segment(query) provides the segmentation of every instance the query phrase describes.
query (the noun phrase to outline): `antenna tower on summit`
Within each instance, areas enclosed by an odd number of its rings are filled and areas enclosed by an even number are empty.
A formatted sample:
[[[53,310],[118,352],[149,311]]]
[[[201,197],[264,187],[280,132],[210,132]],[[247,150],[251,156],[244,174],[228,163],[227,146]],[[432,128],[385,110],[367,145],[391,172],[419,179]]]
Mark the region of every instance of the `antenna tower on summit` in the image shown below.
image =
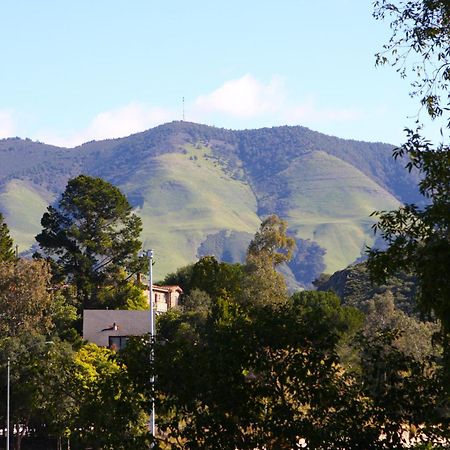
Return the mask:
[[[182,100],[182,120],[185,121],[185,100],[183,95]]]

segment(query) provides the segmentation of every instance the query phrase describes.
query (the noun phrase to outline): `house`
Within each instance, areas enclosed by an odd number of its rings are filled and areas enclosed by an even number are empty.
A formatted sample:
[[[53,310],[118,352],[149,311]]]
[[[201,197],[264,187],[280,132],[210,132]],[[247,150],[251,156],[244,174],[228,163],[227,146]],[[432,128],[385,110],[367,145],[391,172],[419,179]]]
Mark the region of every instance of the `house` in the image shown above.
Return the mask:
[[[137,336],[149,333],[150,329],[150,314],[149,310],[96,310],[83,310],[83,338],[88,341],[96,344],[102,346],[116,349],[120,349],[124,347],[129,336]],[[180,296],[183,292],[179,286],[159,286],[153,285],[153,304],[156,315],[160,314],[178,306]]]
[[[129,336],[138,336],[148,333],[150,329],[150,315],[149,311],[141,310],[83,310],[83,338],[88,341],[104,347],[119,349],[124,347]]]
[[[178,286],[161,286],[153,285],[153,292],[154,304],[157,313],[165,312],[170,309],[177,307],[179,303],[179,296],[183,293],[182,289]]]

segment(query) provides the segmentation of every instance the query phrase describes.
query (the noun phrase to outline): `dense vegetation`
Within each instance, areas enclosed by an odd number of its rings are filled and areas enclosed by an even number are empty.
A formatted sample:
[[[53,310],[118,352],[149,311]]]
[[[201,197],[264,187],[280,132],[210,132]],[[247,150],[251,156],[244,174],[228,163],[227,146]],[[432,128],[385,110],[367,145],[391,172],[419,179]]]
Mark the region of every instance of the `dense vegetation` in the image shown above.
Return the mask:
[[[181,307],[159,317],[157,339],[150,344],[148,336],[131,339],[125,349],[119,352],[82,342],[77,331],[77,288],[77,274],[65,279],[65,285],[57,284],[50,271],[50,264],[42,260],[8,260],[0,263],[0,344],[1,372],[5,374],[4,360],[10,356],[12,367],[12,423],[21,425],[14,434],[15,449],[64,448],[70,441],[70,448],[131,449],[148,447],[152,441],[160,449],[251,449],[264,446],[269,449],[294,448],[300,445],[316,449],[379,449],[406,448],[414,439],[434,445],[448,438],[448,409],[442,379],[440,347],[431,343],[438,330],[437,324],[422,321],[399,310],[393,300],[398,291],[380,288],[370,300],[360,301],[354,294],[366,291],[365,282],[352,290],[353,300],[345,299],[344,305],[333,292],[304,291],[289,295],[283,278],[275,269],[292,257],[295,241],[286,234],[287,224],[273,214],[264,221],[250,243],[244,264],[218,262],[213,256],[207,256],[167,277],[163,282],[180,284],[185,292]],[[156,439],[149,435],[147,426],[149,406],[153,398],[156,406],[158,430]],[[79,183],[105,183],[85,177],[70,182],[66,193]],[[85,206],[87,199],[80,188],[70,201]],[[103,307],[117,307],[115,298],[106,298]],[[56,271],[65,268],[56,260],[50,261]],[[0,403],[5,401],[5,389],[0,387]],[[148,364],[151,348],[155,355],[154,364]],[[77,224],[82,227],[85,211]],[[149,383],[153,374],[158,383]]]
[[[122,298],[127,300],[143,287],[131,276],[140,263],[137,257],[140,225],[121,191],[103,180],[83,175],[70,180],[59,203],[44,215],[39,242],[47,252],[47,259],[25,260],[16,257],[8,228],[0,216],[0,374],[4,380],[7,360],[11,365],[14,448],[57,448],[118,450],[146,448],[175,449],[290,449],[294,448],[358,450],[448,448],[450,440],[450,362],[448,269],[449,265],[449,152],[445,142],[435,148],[417,132],[408,132],[408,141],[393,154],[420,174],[419,189],[427,201],[421,204],[408,204],[389,212],[380,212],[376,230],[384,239],[385,247],[371,249],[368,261],[330,276],[323,274],[315,283],[319,290],[290,293],[278,269],[296,259],[295,240],[288,232],[287,223],[274,214],[264,219],[248,246],[243,263],[222,262],[207,255],[167,276],[164,282],[181,284],[185,292],[181,307],[158,317],[156,340],[145,336],[132,339],[120,353],[83,342],[78,332],[79,300],[83,307],[102,298],[104,308],[135,305],[115,302],[117,297],[102,294],[117,283],[127,283],[131,288]],[[393,37],[387,47],[399,63],[397,48],[409,46],[422,57],[425,68],[433,54],[439,63],[433,77],[421,79],[414,85],[430,115],[437,119],[448,113],[449,45],[450,8],[446,0],[395,2],[377,1],[376,16],[393,13]],[[154,437],[147,432],[148,411],[153,402],[156,406],[158,429]],[[199,141],[199,128],[186,124],[185,137]],[[305,240],[300,251],[320,255],[321,249]],[[166,145],[176,153],[178,142],[165,136],[156,148]],[[210,248],[232,235],[211,233]],[[235,141],[235,149],[242,145],[242,155],[252,155],[251,144]],[[274,171],[286,170],[282,156],[274,161]],[[6,404],[5,383],[0,384],[0,404]],[[107,143],[111,155],[124,141]],[[146,145],[143,133],[135,145]],[[5,423],[5,408],[1,408],[0,421]],[[272,170],[261,163],[261,173]],[[86,144],[95,153],[97,143]],[[263,137],[257,148],[266,149]],[[302,268],[301,256],[294,263]],[[210,134],[227,132],[208,129]],[[104,199],[99,205],[96,193]]]
[[[407,129],[407,140],[402,146],[394,150],[394,159],[403,158],[407,160],[406,168],[410,171],[417,170],[420,174],[419,191],[428,202],[424,206],[408,203],[393,211],[378,211],[373,214],[379,218],[374,228],[388,245],[385,249],[372,249],[369,254],[368,266],[374,280],[384,281],[401,270],[414,273],[417,279],[418,289],[417,295],[418,305],[423,312],[434,314],[441,320],[447,381],[450,380],[450,286],[448,274],[450,263],[450,149],[448,140],[450,127],[450,93],[449,89],[450,71],[450,6],[447,0],[401,2],[397,4],[384,0],[375,2],[375,18],[392,17],[391,27],[394,35],[378,56],[379,64],[391,63],[405,77],[411,72],[413,76],[411,96],[418,98],[430,118],[441,123],[442,141],[434,144],[424,136],[422,126],[418,123],[416,129]],[[411,53],[415,58],[411,62]]]

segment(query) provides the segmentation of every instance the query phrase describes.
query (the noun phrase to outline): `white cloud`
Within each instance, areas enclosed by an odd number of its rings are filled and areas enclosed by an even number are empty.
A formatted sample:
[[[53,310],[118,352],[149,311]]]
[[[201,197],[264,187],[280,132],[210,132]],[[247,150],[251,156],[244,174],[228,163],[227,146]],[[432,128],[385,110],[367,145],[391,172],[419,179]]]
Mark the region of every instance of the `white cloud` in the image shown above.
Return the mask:
[[[226,81],[216,89],[209,93],[201,95],[186,104],[186,120],[236,128],[256,128],[265,126],[290,125],[302,125],[326,130],[345,123],[351,126],[355,123],[367,118],[367,114],[351,107],[335,108],[320,105],[313,94],[305,95],[301,101],[295,101],[289,98],[289,92],[283,79],[277,75],[267,82],[259,80],[249,73],[240,78]],[[134,102],[122,107],[100,113],[94,117],[86,128],[67,135],[43,131],[35,134],[35,138],[46,143],[69,147],[79,145],[87,141],[121,137],[136,133],[175,119],[181,119],[180,108],[177,110]],[[0,125],[0,132],[13,134],[14,126],[10,115],[3,113],[5,126]],[[2,117],[0,110],[0,122]]]
[[[308,96],[304,101],[299,104],[287,106],[284,110],[283,118],[287,124],[304,124],[309,123],[318,124],[326,122],[351,122],[361,119],[364,115],[362,111],[351,108],[340,108],[320,107],[312,96]]]
[[[275,77],[266,83],[249,74],[237,79],[228,81],[215,90],[208,94],[199,96],[192,104],[188,110],[188,115],[191,120],[209,123],[213,121],[220,126],[225,123],[230,124],[233,128],[270,126],[290,124],[289,125],[323,126],[332,123],[355,122],[366,116],[363,112],[351,107],[336,108],[319,105],[313,94],[306,95],[298,102],[289,99],[289,92],[282,77]]]
[[[158,107],[151,107],[138,103],[131,103],[123,107],[108,111],[102,112],[95,116],[87,128],[67,136],[58,135],[50,132],[42,132],[38,133],[38,139],[44,142],[69,147],[76,146],[88,141],[122,137],[142,131],[168,121],[172,119],[173,114],[170,110]]]
[[[103,139],[109,137],[116,137],[125,136],[142,131],[151,127],[162,123],[170,119],[171,113],[163,108],[153,107],[147,107],[137,103],[133,103],[121,108],[110,111],[103,112],[99,114],[94,118],[88,131],[92,135],[94,139]]]
[[[8,110],[0,110],[0,138],[5,138],[12,137],[16,135],[16,127],[12,111]]]
[[[258,80],[248,73],[241,78],[225,82],[221,87],[206,95],[201,95],[195,100],[193,108],[194,116],[217,112],[245,119],[264,114],[276,112],[282,106],[284,99],[284,89],[282,81],[279,77],[274,77],[271,81],[266,84]]]

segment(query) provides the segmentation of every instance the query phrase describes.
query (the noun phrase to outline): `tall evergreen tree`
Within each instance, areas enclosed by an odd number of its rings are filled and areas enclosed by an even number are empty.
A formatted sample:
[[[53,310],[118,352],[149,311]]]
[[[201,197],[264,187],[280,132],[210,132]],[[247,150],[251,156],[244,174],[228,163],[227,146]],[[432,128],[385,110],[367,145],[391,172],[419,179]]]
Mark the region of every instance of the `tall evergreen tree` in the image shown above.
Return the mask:
[[[15,252],[13,248],[13,241],[10,236],[8,226],[4,221],[3,216],[0,212],[0,262],[5,261],[11,261],[15,259]]]
[[[135,271],[140,263],[138,252],[142,246],[139,236],[142,229],[141,219],[134,214],[128,201],[118,188],[99,178],[81,175],[69,182],[56,207],[49,206],[41,221],[44,230],[35,237],[45,256],[55,262],[57,269],[65,281],[75,284],[77,295],[83,307],[95,307],[100,303],[106,288],[110,296],[112,290],[120,291],[120,281],[126,284],[126,277],[122,274]]]

